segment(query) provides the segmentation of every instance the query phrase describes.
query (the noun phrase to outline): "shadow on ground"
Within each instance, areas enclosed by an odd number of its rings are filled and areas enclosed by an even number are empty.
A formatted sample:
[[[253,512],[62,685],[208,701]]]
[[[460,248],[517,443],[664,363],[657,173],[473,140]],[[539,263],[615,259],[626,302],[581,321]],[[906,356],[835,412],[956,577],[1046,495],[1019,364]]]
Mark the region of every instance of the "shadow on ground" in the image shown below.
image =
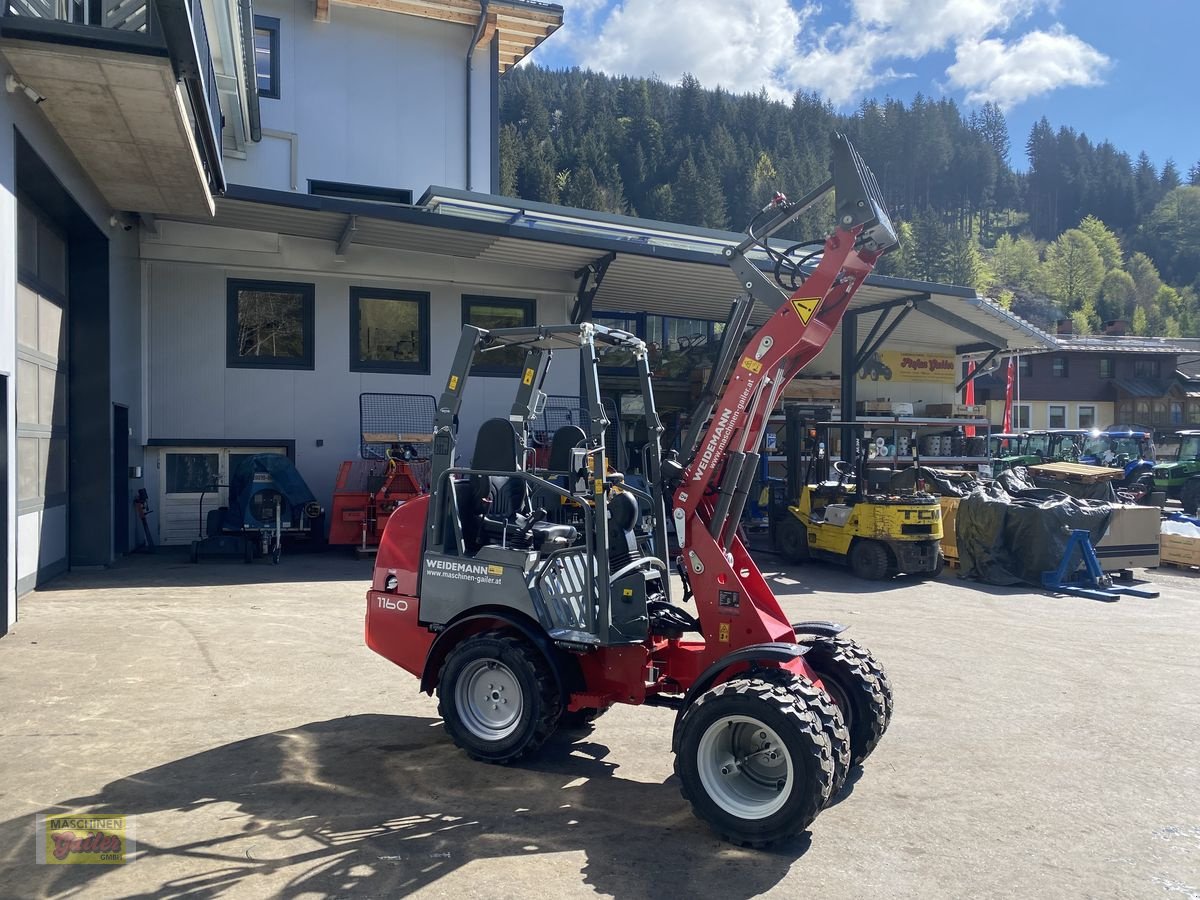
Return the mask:
[[[364,593],[373,573],[373,560],[356,558],[347,548],[293,549],[285,552],[279,564],[273,564],[269,559],[259,558],[248,564],[237,558],[210,558],[191,564],[187,547],[164,547],[151,554],[141,552],[124,557],[102,570],[83,570],[69,572],[38,588],[38,593],[48,595],[79,590],[134,588],[307,583],[362,581]]]
[[[808,846],[807,835],[769,852],[742,850],[720,843],[690,814],[673,781],[646,784],[619,777],[602,744],[556,738],[534,763],[505,768],[471,762],[451,745],[436,720],[408,717],[361,715],[314,723],[229,744],[115,781],[93,796],[63,799],[58,810],[132,815],[138,820],[138,856],[173,858],[157,868],[130,866],[127,877],[142,871],[188,872],[174,880],[140,885],[132,897],[215,897],[240,887],[287,898],[301,895],[395,897],[414,891],[477,859],[505,857],[513,860],[511,881],[496,893],[535,894],[541,886],[521,881],[521,856],[579,850],[587,856],[580,878],[597,892],[628,897],[657,896],[684,877],[694,885],[722,883],[724,896],[753,897],[778,883]],[[5,891],[17,896],[87,892],[111,873],[105,866],[31,866],[11,869]],[[10,861],[34,860],[31,816],[0,823],[0,847],[11,849]]]

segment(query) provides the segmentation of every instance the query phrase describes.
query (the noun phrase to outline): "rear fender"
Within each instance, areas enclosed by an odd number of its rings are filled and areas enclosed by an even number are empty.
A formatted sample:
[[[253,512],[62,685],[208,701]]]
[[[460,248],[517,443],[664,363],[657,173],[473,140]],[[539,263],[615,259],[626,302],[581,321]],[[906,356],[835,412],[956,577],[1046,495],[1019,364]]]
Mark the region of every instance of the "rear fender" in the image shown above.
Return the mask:
[[[572,658],[557,649],[538,623],[516,610],[502,607],[477,609],[449,623],[438,635],[428,652],[421,677],[420,689],[431,696],[436,686],[443,662],[454,647],[466,638],[474,634],[492,630],[507,630],[516,632],[539,650],[550,665],[562,698],[566,702],[571,692],[584,689],[578,666]]]
[[[678,751],[680,725],[685,714],[695,699],[715,685],[732,675],[764,668],[785,667],[803,657],[810,650],[807,645],[782,642],[772,642],[749,645],[722,657],[707,667],[686,693],[675,720],[672,739],[672,752]],[[729,670],[740,670],[735,673]]]

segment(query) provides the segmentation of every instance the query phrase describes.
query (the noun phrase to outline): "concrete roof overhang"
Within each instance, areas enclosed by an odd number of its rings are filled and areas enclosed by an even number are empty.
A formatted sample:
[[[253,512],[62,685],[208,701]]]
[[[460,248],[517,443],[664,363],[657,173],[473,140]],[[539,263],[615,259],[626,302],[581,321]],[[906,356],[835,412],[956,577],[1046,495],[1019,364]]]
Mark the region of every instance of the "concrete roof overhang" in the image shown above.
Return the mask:
[[[222,226],[334,241],[342,252],[357,244],[563,272],[579,280],[589,266],[608,263],[593,304],[595,311],[632,312],[724,320],[740,286],[721,254],[722,248],[738,242],[742,235],[545,205],[434,187],[413,207],[323,197],[231,185],[226,195],[218,199],[216,220],[184,219]],[[968,288],[872,275],[857,293],[849,310],[858,313],[859,339],[870,333],[882,317],[896,318],[896,309],[911,303],[913,308],[888,336],[887,346],[917,352],[953,353],[980,357],[997,349],[1003,353],[1053,349],[1055,339]],[[839,341],[833,339],[805,374],[840,374],[842,367]],[[756,320],[764,322],[771,310],[759,307]]]

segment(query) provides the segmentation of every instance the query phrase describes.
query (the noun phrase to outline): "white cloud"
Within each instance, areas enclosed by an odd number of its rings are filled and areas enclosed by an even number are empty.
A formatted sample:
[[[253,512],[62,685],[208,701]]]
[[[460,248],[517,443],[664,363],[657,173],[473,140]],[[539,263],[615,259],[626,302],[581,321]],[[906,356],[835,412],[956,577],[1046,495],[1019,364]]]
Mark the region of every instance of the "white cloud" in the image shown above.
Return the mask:
[[[838,106],[847,106],[896,79],[914,77],[903,69],[904,62],[955,49],[958,58],[947,72],[952,86],[966,90],[969,103],[991,98],[1010,106],[1061,85],[1095,84],[1108,58],[1058,26],[1048,31],[1032,31],[1008,40],[1004,38],[1038,10],[1056,11],[1058,0],[850,0],[847,20],[818,27],[816,21],[821,11],[816,0],[619,0],[608,11],[606,0],[571,0],[564,4],[571,49],[582,65],[610,73],[658,76],[672,82],[690,71],[706,86],[720,85],[736,92],[754,92],[764,86],[773,97],[786,98],[799,89],[815,91]],[[1020,64],[1026,72],[1011,72],[1010,60]]]
[[[997,39],[966,41],[958,44],[955,63],[947,69],[951,86],[965,90],[967,102],[974,104],[990,101],[1008,109],[1031,97],[1065,86],[1094,86],[1102,83],[1102,75],[1111,64],[1109,58],[1077,37],[1057,27],[1048,31],[1032,31],[1010,43]]]
[[[595,40],[582,51],[582,64],[609,73],[655,74],[667,81],[676,81],[685,73],[693,74],[706,86],[722,86],[736,92],[751,92],[765,86],[774,97],[789,97],[793,90],[782,76],[797,52],[796,41],[814,8],[807,5],[797,11],[785,0],[627,0],[614,8]]]

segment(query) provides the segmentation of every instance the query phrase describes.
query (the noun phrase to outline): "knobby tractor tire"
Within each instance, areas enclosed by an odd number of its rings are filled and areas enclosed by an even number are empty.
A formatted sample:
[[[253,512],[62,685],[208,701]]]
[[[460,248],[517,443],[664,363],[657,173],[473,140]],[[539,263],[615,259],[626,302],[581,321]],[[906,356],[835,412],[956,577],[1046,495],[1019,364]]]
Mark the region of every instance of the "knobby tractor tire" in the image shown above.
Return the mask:
[[[443,663],[438,682],[438,710],[443,719],[445,729],[455,744],[476,760],[506,765],[537,750],[554,732],[562,713],[561,697],[551,668],[539,650],[524,639],[500,631],[490,631],[470,636],[454,647]]]
[[[881,580],[887,576],[891,568],[891,562],[887,548],[877,541],[869,539],[859,539],[851,546],[848,556],[848,562],[853,573],[857,576],[866,580]]]
[[[688,708],[681,723],[675,771],[681,782],[681,792],[696,814],[726,840],[745,846],[761,847],[803,832],[830,799],[835,766],[828,737],[816,715],[805,707],[799,695],[761,678],[748,676],[727,681],[702,694]]]
[[[780,553],[788,562],[795,563],[805,562],[809,559],[807,529],[803,523],[789,513],[787,518],[783,519],[777,526],[776,539],[776,544]]]
[[[884,669],[866,649],[849,639],[799,635],[797,639],[811,648],[803,658],[820,678],[827,691],[841,709],[849,734],[852,766],[861,765],[878,744],[890,723],[893,704],[892,689]]]
[[[816,717],[829,741],[834,767],[834,774],[827,806],[840,794],[851,766],[851,748],[848,731],[840,709],[827,692],[800,676],[786,669],[770,669],[756,672],[755,676],[787,691],[795,697],[800,707]]]
[[[1200,505],[1200,477],[1193,477],[1184,482],[1180,490],[1180,496],[1181,504],[1185,513],[1191,516],[1195,516]]]

